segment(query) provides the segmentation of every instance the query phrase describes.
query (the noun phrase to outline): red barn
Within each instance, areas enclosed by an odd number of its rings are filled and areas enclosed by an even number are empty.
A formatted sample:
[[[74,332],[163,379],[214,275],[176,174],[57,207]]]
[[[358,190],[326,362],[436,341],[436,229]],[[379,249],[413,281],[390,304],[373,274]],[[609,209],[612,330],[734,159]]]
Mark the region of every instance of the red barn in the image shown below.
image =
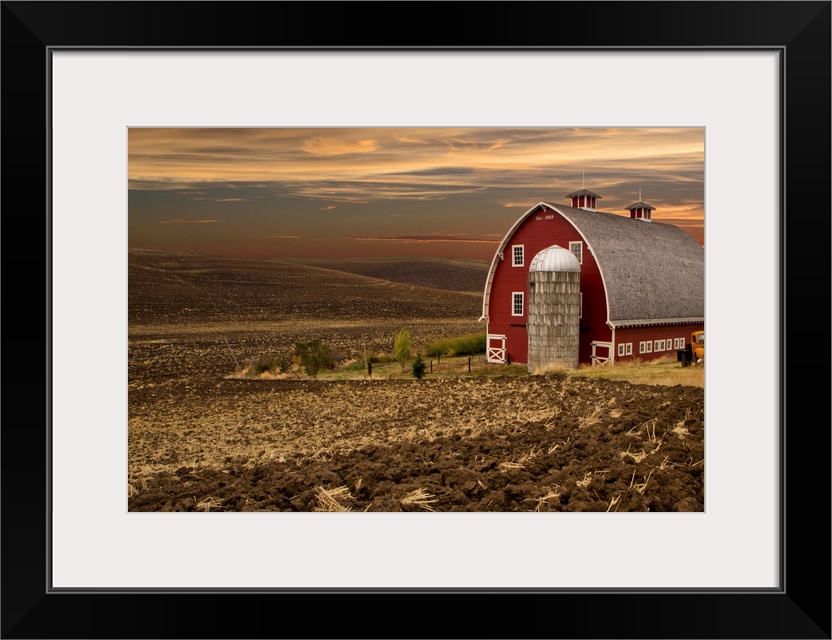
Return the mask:
[[[529,338],[531,329],[528,324],[530,295],[534,296],[536,271],[556,247],[571,251],[579,265],[579,311],[566,317],[554,317],[563,309],[574,308],[555,299],[534,308],[549,310],[545,331],[563,334],[559,325],[574,323],[577,334],[577,362],[595,364],[639,358],[645,360],[668,357],[676,361],[676,349],[684,349],[692,331],[704,329],[704,248],[692,237],[677,226],[652,222],[653,207],[641,201],[629,206],[629,217],[595,210],[598,195],[585,188],[568,195],[573,205],[563,206],[540,202],[523,214],[510,229],[496,251],[486,281],[481,320],[487,321],[488,362],[529,363]],[[540,324],[540,313],[534,313],[532,321]]]

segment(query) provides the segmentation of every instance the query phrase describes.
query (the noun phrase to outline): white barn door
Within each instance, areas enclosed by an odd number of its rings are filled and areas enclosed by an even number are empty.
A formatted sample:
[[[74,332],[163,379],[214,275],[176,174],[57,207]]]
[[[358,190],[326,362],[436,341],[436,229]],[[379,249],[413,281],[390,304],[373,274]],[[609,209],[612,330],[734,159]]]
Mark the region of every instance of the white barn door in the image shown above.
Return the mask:
[[[592,352],[591,355],[591,363],[593,366],[606,364],[612,360],[613,350],[613,342],[605,342],[595,341],[591,343]]]
[[[506,349],[505,345],[506,339],[506,335],[491,334],[487,334],[487,362],[492,363],[506,363]]]

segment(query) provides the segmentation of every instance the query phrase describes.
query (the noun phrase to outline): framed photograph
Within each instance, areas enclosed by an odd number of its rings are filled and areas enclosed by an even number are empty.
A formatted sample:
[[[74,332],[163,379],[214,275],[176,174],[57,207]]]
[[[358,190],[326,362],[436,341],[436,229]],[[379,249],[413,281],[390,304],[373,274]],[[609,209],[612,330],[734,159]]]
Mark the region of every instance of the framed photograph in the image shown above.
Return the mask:
[[[830,2],[472,3],[2,3],[6,323],[3,458],[2,635],[9,638],[120,637],[494,637],[830,638],[829,428],[817,423],[817,391],[801,380],[824,356],[799,350],[807,273],[829,292],[830,92]],[[685,342],[697,342],[702,318],[682,302],[693,295],[678,270],[696,268],[693,247],[704,254],[704,313],[709,333],[707,365],[696,343],[692,370],[703,373],[704,419],[681,420],[673,444],[646,426],[637,447],[577,478],[580,453],[560,457],[547,407],[562,378],[527,392],[512,419],[537,439],[523,460],[494,440],[475,474],[466,460],[465,439],[480,434],[501,392],[490,382],[473,391],[468,373],[503,366],[540,374],[560,347],[532,340],[546,287],[535,274],[603,271],[603,283],[554,300],[559,314],[593,336],[573,341],[575,363],[649,357],[681,368]],[[666,310],[654,330],[617,311],[615,273],[645,273],[650,259],[665,263]],[[348,281],[366,302],[369,268],[409,308],[366,315],[387,320],[378,336],[336,304]],[[378,448],[378,462],[461,460],[435,473],[468,475],[443,483],[427,477],[374,482],[370,463],[350,459],[354,443]],[[626,222],[649,231],[651,249],[623,255],[604,249],[604,201]],[[481,326],[484,341],[473,353],[421,358],[439,341]],[[277,350],[228,329],[195,339],[190,327],[255,321]],[[662,448],[664,472],[676,461],[671,444],[689,447],[683,475],[652,473],[638,464]],[[623,424],[642,387],[626,383],[602,412]],[[398,326],[417,316],[415,288],[451,310],[439,320]],[[450,445],[432,458],[403,436],[422,428]],[[377,607],[408,614],[404,633],[365,619]],[[484,294],[437,284],[440,270],[456,283],[469,271],[488,283]],[[260,267],[277,253],[286,285],[277,297]],[[666,382],[651,412],[697,394]],[[267,475],[282,473],[294,492],[285,499],[270,493]],[[519,473],[544,449],[552,459],[533,480]],[[384,397],[352,389],[384,377],[392,384]],[[581,443],[582,450],[627,436],[607,429]],[[387,443],[372,425],[381,415],[399,423]],[[215,317],[189,301],[197,290],[218,302]],[[585,429],[599,422],[600,410],[563,417]],[[429,422],[442,403],[459,405],[458,417]],[[263,295],[284,314],[250,315]],[[608,335],[591,328],[602,298]],[[490,490],[485,462],[506,490]],[[381,8],[395,29],[374,29]],[[433,280],[419,281],[416,265],[427,265]],[[341,384],[350,399],[320,392]],[[418,400],[398,406],[404,388]],[[408,258],[395,277],[390,264]]]

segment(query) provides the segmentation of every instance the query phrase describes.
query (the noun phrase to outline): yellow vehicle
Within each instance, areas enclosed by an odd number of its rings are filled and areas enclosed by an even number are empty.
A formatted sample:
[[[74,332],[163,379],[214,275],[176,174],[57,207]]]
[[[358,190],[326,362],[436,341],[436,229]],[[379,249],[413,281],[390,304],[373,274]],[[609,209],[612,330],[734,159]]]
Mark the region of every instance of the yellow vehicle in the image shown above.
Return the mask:
[[[692,331],[690,343],[686,344],[685,349],[677,351],[677,360],[682,363],[682,366],[688,366],[691,364],[698,365],[704,363],[704,331]]]
[[[695,364],[700,364],[704,362],[704,331],[696,331],[691,334],[691,347],[693,354]]]

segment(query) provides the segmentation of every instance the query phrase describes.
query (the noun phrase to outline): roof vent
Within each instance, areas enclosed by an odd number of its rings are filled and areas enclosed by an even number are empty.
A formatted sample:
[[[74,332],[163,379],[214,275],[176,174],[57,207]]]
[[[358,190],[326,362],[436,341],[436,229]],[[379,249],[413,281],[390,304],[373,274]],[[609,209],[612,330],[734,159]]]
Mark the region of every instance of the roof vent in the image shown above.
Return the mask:
[[[572,207],[584,209],[590,211],[596,211],[596,200],[602,197],[589,190],[583,188],[565,196],[567,198],[571,198],[572,202]]]
[[[639,201],[624,208],[630,210],[630,219],[637,219],[647,221],[652,221],[652,212],[655,208],[641,200],[641,189],[639,189]]]

